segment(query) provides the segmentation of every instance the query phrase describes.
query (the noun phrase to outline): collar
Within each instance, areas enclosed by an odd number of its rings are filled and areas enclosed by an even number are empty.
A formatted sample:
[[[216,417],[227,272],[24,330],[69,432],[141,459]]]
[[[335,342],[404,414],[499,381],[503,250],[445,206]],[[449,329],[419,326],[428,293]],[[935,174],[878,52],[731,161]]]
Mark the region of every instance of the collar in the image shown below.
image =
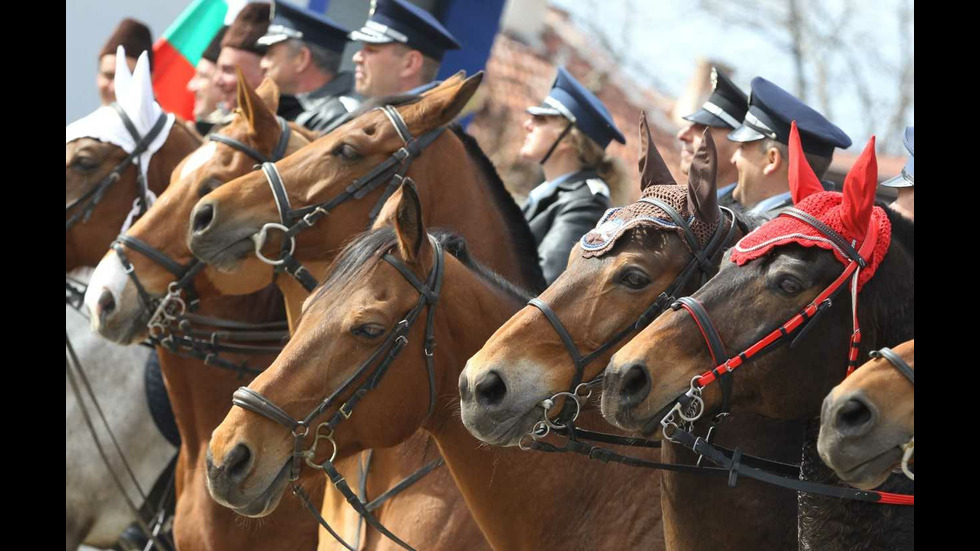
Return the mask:
[[[295,96],[304,108],[308,109],[313,105],[324,99],[348,95],[351,95],[354,84],[354,74],[348,71],[343,71],[335,74],[333,78],[325,85],[317,89],[310,92],[296,94]]]
[[[592,178],[598,178],[597,172],[592,169],[587,169],[565,174],[553,180],[544,182],[530,191],[528,198],[528,204],[535,203],[555,193],[559,188],[566,189],[575,189],[579,185],[570,186],[569,184],[578,184]]]
[[[791,192],[787,191],[786,192],[770,197],[761,201],[752,208],[748,210],[749,214],[757,216],[763,215],[775,208],[788,204],[787,201],[791,201]]]

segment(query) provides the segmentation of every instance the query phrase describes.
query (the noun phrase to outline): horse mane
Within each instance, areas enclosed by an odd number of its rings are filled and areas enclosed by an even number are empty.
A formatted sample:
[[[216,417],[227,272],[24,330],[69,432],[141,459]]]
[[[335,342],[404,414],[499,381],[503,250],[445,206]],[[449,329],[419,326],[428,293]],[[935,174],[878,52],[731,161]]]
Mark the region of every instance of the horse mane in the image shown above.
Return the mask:
[[[491,160],[487,156],[474,137],[464,132],[458,124],[451,124],[450,128],[463,144],[468,155],[474,161],[487,184],[496,205],[502,214],[511,238],[511,246],[515,248],[519,256],[523,280],[529,282],[530,290],[540,292],[547,286],[538,259],[537,246],[528,224],[521,210],[504,184]]]
[[[391,225],[371,230],[357,236],[346,245],[328,268],[328,275],[312,296],[313,301],[319,301],[329,289],[342,291],[361,281],[368,270],[379,262],[383,256],[397,246],[397,234]],[[520,302],[527,302],[533,296],[475,260],[469,253],[465,240],[462,236],[446,230],[433,230],[431,234],[444,250],[485,281]]]

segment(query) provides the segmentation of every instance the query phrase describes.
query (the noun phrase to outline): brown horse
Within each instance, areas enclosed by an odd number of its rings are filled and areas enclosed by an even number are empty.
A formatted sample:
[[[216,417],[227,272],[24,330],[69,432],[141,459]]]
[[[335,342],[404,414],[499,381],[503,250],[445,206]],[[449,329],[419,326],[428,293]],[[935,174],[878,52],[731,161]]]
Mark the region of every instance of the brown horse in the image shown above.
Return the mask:
[[[838,477],[850,484],[863,489],[874,488],[885,482],[896,468],[908,464],[907,447],[914,435],[914,386],[907,376],[886,357],[878,356],[863,365],[832,390],[824,400],[818,446],[821,458],[834,470]],[[894,352],[914,371],[914,339],[895,348]]]
[[[702,415],[720,411],[723,399],[720,385],[709,384],[715,366],[750,361],[733,372],[729,408],[736,415],[749,412],[775,419],[808,420],[819,415],[822,399],[844,376],[851,348],[852,308],[850,277],[861,302],[856,312],[861,332],[859,351],[864,354],[887,343],[901,342],[914,336],[914,225],[897,215],[873,206],[876,174],[872,142],[846,180],[843,193],[824,192],[806,162],[797,138],[791,139],[790,188],[798,208],[854,237],[861,247],[874,248],[860,253],[867,268],[854,272],[860,264],[836,239],[795,217],[784,215],[757,229],[733,248],[739,262],[726,262],[718,274],[693,295],[704,314],[691,313],[684,303],[662,315],[612,357],[605,373],[602,408],[605,418],[626,430],[659,431],[661,418],[683,394],[703,397]],[[914,541],[914,509],[800,494],[800,547],[806,549],[910,548]],[[801,478],[813,481],[830,480],[830,474],[816,456],[814,431],[805,438]],[[829,302],[813,300],[845,281],[849,284]],[[911,484],[893,477],[888,486],[906,492]],[[759,344],[763,338],[778,339],[759,356]],[[788,320],[797,320],[785,337],[778,329]],[[717,526],[718,532],[730,531],[728,526]],[[792,346],[776,346],[792,339]],[[802,333],[796,330],[810,319]]]
[[[66,272],[80,266],[95,266],[118,234],[139,193],[137,181],[138,168],[133,165],[124,169],[115,183],[110,185],[87,219],[81,219],[66,231]],[[78,202],[78,206],[66,211],[66,219],[72,218],[84,204],[84,197],[103,181],[129,154],[116,145],[91,138],[80,138],[66,143],[66,207]],[[170,175],[181,160],[201,145],[201,139],[178,120],[172,126],[164,144],[152,157],[147,168],[147,186],[156,194],[160,194],[170,181]]]
[[[242,383],[238,373],[209,366],[201,360],[178,354],[158,345],[162,369],[182,442],[175,476],[177,499],[174,523],[174,540],[181,549],[224,549],[250,547],[261,548],[308,549],[316,546],[316,522],[294,501],[261,524],[252,523],[214,502],[207,493],[204,463],[208,438],[230,407],[228,397]],[[186,264],[194,260],[186,246],[187,217],[198,198],[223,182],[251,171],[255,160],[225,144],[212,141],[200,147],[173,170],[172,182],[156,203],[127,233],[179,264]],[[134,280],[126,273],[115,250],[110,250],[94,273],[87,301],[95,327],[104,336],[125,344],[147,338],[148,305],[135,288]],[[239,113],[219,134],[235,139],[264,155],[270,155],[282,132],[274,113],[280,97],[276,85],[267,79],[256,91],[239,79]],[[201,302],[194,314],[217,318],[254,323],[283,320],[282,297],[274,287],[244,296],[221,297],[205,272],[194,278],[193,286]],[[126,257],[145,292],[155,299],[164,296],[175,275],[137,250],[125,246]],[[236,364],[246,361],[252,366],[268,366],[276,355],[250,356],[227,354],[224,358]],[[291,126],[287,154],[309,143],[296,126]],[[310,490],[319,495],[323,486]]]
[[[433,435],[469,507],[492,546],[499,549],[622,548],[658,548],[664,544],[657,507],[636,507],[623,514],[618,504],[636,474],[623,466],[606,466],[563,455],[529,455],[516,449],[486,449],[464,429],[457,412],[457,382],[464,362],[528,297],[470,259],[461,238],[446,233],[431,238],[426,232],[414,186],[406,183],[389,201],[376,229],[356,239],[340,254],[323,286],[308,302],[294,337],[272,367],[254,380],[248,389],[285,408],[289,415],[303,416],[331,392],[342,391],[320,420],[330,419],[343,399],[350,408],[352,392],[361,397],[355,410],[344,410],[349,417],[337,425],[332,440],[338,459],[365,448],[391,446],[421,429]],[[295,441],[288,429],[248,410],[235,408],[213,435],[210,451],[213,463],[208,471],[213,494],[225,501],[273,500],[282,492]],[[325,442],[313,455],[316,462],[326,461],[333,450]],[[656,483],[636,498],[655,503],[659,493]],[[428,364],[423,351],[432,336],[437,344],[432,364]],[[370,385],[369,391],[352,389],[352,382]],[[415,321],[398,322],[407,311]],[[460,547],[454,542],[442,541],[440,547]],[[389,352],[390,346],[400,342],[400,352]],[[405,273],[424,284],[411,283]]]
[[[476,255],[532,289],[543,286],[533,239],[519,211],[491,164],[472,138],[455,130],[447,130],[420,153],[410,166],[407,175],[419,174],[426,178],[422,199],[429,207],[427,221],[437,226],[454,228],[478,243]],[[386,115],[367,106],[355,119],[276,165],[295,209],[341,194],[354,178],[361,177],[398,150],[404,144]],[[202,212],[215,216],[204,229],[196,229],[190,245],[200,255],[197,247],[230,232],[244,236],[244,241],[218,241],[217,250],[232,247],[214,256],[200,256],[235,274],[241,273],[238,257],[254,250],[249,236],[268,222],[279,222],[279,214],[268,183],[263,175],[252,175],[237,179],[207,196],[195,210],[194,224],[199,226]],[[424,538],[443,536],[458,542],[483,541],[473,521],[440,525],[449,514],[459,517],[458,508],[466,509],[443,468],[427,476],[399,497],[386,503],[380,513],[387,527],[426,548],[431,546]],[[383,194],[380,188],[362,198],[344,203],[298,237],[295,255],[315,277],[321,277],[340,246],[366,226],[369,212]],[[482,77],[477,75],[467,80],[456,76],[422,97],[397,98],[398,110],[413,136],[422,136],[452,120],[475,91]],[[420,433],[395,450],[374,450],[372,470],[407,476],[439,455],[427,435]],[[294,324],[309,293],[285,274],[276,280],[287,299],[287,310]],[[440,496],[446,501],[438,507],[431,500],[425,507],[446,510],[418,517],[411,494]],[[324,514],[347,508],[336,492],[327,492]],[[220,287],[226,292],[245,292],[253,282],[239,281]],[[388,488],[371,477],[368,495],[376,495]],[[267,280],[273,276],[269,270],[261,270]],[[244,262],[254,262],[254,255],[247,255]]]
[[[532,289],[544,288],[539,270],[527,262],[537,258],[533,239],[513,199],[507,193],[493,167],[471,137],[455,130],[446,130],[411,161],[406,176],[427,183],[420,189],[428,224],[461,232],[471,243],[475,255],[489,267]],[[450,123],[476,91],[482,78],[481,73],[464,80],[459,74],[421,96],[382,99],[366,104],[353,120],[276,164],[293,210],[319,204],[341,195],[350,184],[393,156],[405,143],[386,113],[376,108],[387,103],[399,103],[397,110],[412,136],[419,137]],[[280,213],[265,174],[256,172],[234,180],[204,197],[193,210],[190,248],[198,258],[228,272],[240,273],[243,259],[255,259],[253,238],[267,223],[281,223]],[[294,253],[314,275],[321,274],[344,243],[369,225],[369,215],[384,196],[386,186],[381,185],[363,197],[345,201],[309,229],[297,234]],[[288,303],[300,305],[309,293],[285,276],[280,284]],[[255,291],[254,281],[231,281],[223,290],[236,293]],[[265,269],[263,282],[272,279],[272,269]],[[291,324],[299,310],[290,309]],[[275,257],[275,249],[268,247],[267,255]]]
[[[668,306],[672,296],[692,294],[717,269],[723,251],[748,232],[747,222],[719,209],[716,198],[714,147],[707,132],[695,157],[686,189],[675,184],[651,139],[644,115],[640,122],[642,201],[610,214],[583,241],[583,245],[608,251],[597,256],[577,245],[567,270],[538,299],[550,307],[581,354],[596,352],[577,379],[569,361],[569,354],[557,330],[537,306],[527,306],[505,323],[467,364],[462,377],[474,392],[463,395],[462,408],[463,422],[474,435],[494,445],[517,445],[543,417],[542,400],[575,388],[579,380],[590,381],[601,374],[611,356],[632,334]],[[727,489],[720,478],[672,472],[660,473],[665,539],[670,549],[759,548],[784,548],[796,542],[796,496],[751,483],[735,491]],[[796,459],[801,443],[799,437],[783,442],[794,430],[789,424],[748,415],[731,419],[721,431],[722,443],[733,438],[750,453]],[[701,232],[699,246],[706,250],[711,267],[700,267],[678,224],[649,200],[663,201],[685,220],[695,220],[695,229],[716,228]],[[713,509],[725,509],[731,531],[721,534],[692,528]],[[685,450],[667,443],[662,448],[661,460],[694,464],[697,458]],[[634,484],[623,492],[643,492],[643,484]],[[712,495],[711,500],[690,500],[691,495]],[[615,228],[612,234],[602,235],[604,227]],[[656,477],[649,477],[646,484],[656,484]],[[718,241],[708,244],[715,232]]]

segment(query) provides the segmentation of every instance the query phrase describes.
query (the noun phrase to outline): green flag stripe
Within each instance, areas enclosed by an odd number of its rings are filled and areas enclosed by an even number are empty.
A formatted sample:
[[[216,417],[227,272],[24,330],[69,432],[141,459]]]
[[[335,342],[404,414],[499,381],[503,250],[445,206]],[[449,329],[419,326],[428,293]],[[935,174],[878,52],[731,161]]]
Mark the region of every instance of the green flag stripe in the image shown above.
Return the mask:
[[[222,27],[228,7],[224,0],[195,0],[188,8],[184,10],[165,32],[164,38],[193,65],[196,65],[213,38],[215,33]]]

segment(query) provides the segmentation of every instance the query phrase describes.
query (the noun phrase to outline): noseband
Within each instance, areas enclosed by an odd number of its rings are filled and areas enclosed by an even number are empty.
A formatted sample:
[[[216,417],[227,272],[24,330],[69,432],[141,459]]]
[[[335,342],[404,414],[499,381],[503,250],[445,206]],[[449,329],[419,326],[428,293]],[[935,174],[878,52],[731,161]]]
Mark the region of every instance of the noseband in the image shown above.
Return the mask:
[[[280,218],[280,223],[267,223],[253,237],[256,256],[262,261],[290,274],[310,293],[319,283],[304,265],[294,257],[296,236],[301,232],[314,226],[316,222],[344,203],[352,199],[360,200],[387,180],[388,185],[369,213],[369,227],[388,198],[401,184],[413,160],[442,134],[444,127],[436,128],[417,138],[413,137],[407,125],[397,109],[389,104],[375,109],[382,111],[391,123],[403,142],[403,146],[397,150],[387,159],[361,177],[356,179],[336,196],[324,202],[297,209],[292,209],[281,175],[273,162],[264,162],[261,167],[273,193]],[[270,259],[261,252],[271,230],[283,232],[282,250],[278,259]]]
[[[568,391],[559,393],[543,401],[544,419],[536,425],[532,436],[542,437],[551,429],[564,429],[569,422],[576,419],[581,409],[581,402],[591,397],[591,389],[602,382],[602,374],[588,382],[582,383],[585,367],[630,335],[640,331],[665,310],[675,297],[687,284],[697,270],[701,273],[701,285],[717,272],[717,257],[735,233],[736,219],[731,210],[722,207],[722,219],[714,231],[706,246],[702,249],[691,227],[691,223],[669,204],[655,198],[645,198],[641,200],[661,209],[668,214],[676,226],[682,230],[682,234],[692,252],[691,260],[672,282],[639,316],[635,321],[618,332],[590,353],[582,354],[560,319],[550,306],[539,298],[533,298],[527,303],[542,312],[560,338],[573,363],[574,375]],[[566,398],[564,406],[555,419],[549,418],[548,414],[554,403],[560,397]],[[732,222],[725,228],[724,219],[726,214]]]
[[[66,207],[66,215],[74,209],[80,209],[66,221],[66,232],[79,223],[87,223],[93,211],[104,196],[108,189],[120,179],[123,172],[132,164],[137,166],[137,197],[134,201],[133,211],[130,215],[129,221],[135,216],[140,216],[146,212],[151,201],[151,192],[143,175],[139,157],[158,136],[166,124],[168,116],[163,112],[148,133],[142,137],[130,118],[118,103],[112,103],[111,106],[119,116],[124,126],[136,144],[133,150],[119,163],[96,185]]]
[[[352,415],[355,407],[367,393],[377,387],[393,362],[407,345],[409,331],[426,309],[424,352],[428,379],[429,397],[427,416],[435,410],[435,393],[434,351],[435,347],[434,316],[442,285],[444,260],[442,246],[434,239],[430,238],[434,251],[434,265],[424,284],[401,260],[387,252],[382,258],[399,272],[419,293],[419,299],[415,306],[398,322],[378,348],[365,360],[343,384],[324,399],[302,420],[296,419],[263,395],[247,387],[241,387],[233,394],[233,405],[267,418],[285,427],[292,433],[294,440],[289,476],[291,481],[297,481],[304,460],[308,466],[323,471],[356,511],[372,526],[394,542],[407,549],[412,548],[385,528],[364,505],[333,465],[338,448],[332,436],[337,426]],[[311,425],[352,389],[352,393],[327,420],[316,425],[311,446],[303,448]],[[317,444],[324,439],[332,445],[330,457],[322,463],[315,463]],[[293,490],[301,497],[305,496],[298,485],[294,484]]]

